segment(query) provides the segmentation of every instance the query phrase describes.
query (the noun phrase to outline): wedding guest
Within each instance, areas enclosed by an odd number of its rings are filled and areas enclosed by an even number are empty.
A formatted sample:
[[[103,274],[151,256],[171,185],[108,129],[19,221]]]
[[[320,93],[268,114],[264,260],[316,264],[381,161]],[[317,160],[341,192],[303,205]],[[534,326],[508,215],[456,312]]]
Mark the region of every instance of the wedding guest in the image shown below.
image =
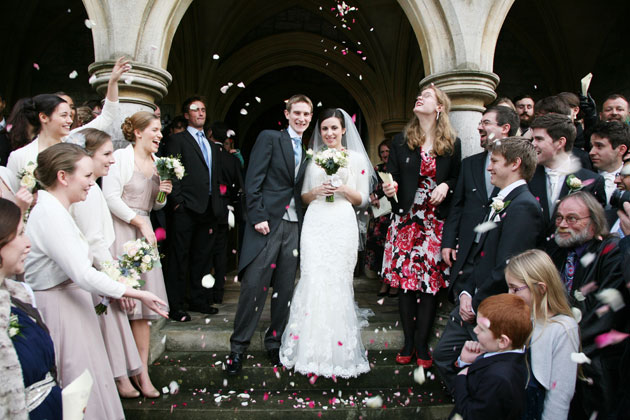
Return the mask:
[[[130,145],[114,152],[115,163],[111,165],[109,175],[103,178],[103,193],[113,217],[115,239],[110,249],[112,255],[122,255],[124,243],[144,237],[151,244],[155,246],[157,242],[149,216],[150,210],[163,208],[167,201],[161,203],[156,200],[159,191],[170,194],[172,187],[171,180],[161,181],[157,173],[154,155],[157,151],[162,137],[160,120],[155,114],[145,111],[139,111],[124,120],[122,127],[123,134]],[[143,366],[143,371],[135,378],[144,397],[157,398],[160,394],[152,384],[148,374],[148,361],[150,341],[150,321],[158,318],[147,306],[137,305],[129,316],[133,333]],[[167,298],[162,270],[155,268],[141,275],[144,284],[141,289],[151,291],[166,302]]]
[[[123,73],[132,68],[124,58],[119,58],[113,69],[108,85],[106,105],[101,116],[84,126],[70,132],[73,122],[74,112],[69,103],[56,94],[40,94],[26,101],[21,111],[32,127],[36,136],[32,141],[23,147],[11,153],[8,160],[7,166],[16,176],[13,187],[17,191],[17,176],[26,165],[30,162],[36,162],[38,153],[55,144],[63,142],[77,143],[82,144],[84,139],[77,132],[84,128],[95,128],[103,130],[109,130],[111,125],[118,114],[118,82]]]
[[[397,135],[392,142],[387,168],[393,177],[394,183],[383,184],[383,191],[391,200],[394,216],[388,231],[384,254],[382,273],[385,282],[393,287],[400,287],[403,291],[399,296],[399,310],[405,339],[404,346],[396,357],[397,363],[408,364],[417,355],[417,365],[427,368],[434,362],[427,346],[436,311],[438,291],[448,286],[448,268],[440,252],[443,222],[448,214],[451,194],[459,174],[461,155],[461,145],[449,121],[450,100],[446,94],[433,85],[423,89],[417,98],[413,109],[414,115],[402,134]],[[392,199],[397,194],[397,200]]]
[[[620,94],[611,94],[603,102],[601,111],[599,115],[601,121],[611,122],[612,121],[616,121],[627,124],[629,122],[630,110],[628,99]]]
[[[520,420],[524,411],[525,387],[527,380],[527,370],[525,360],[525,345],[532,330],[529,306],[520,298],[507,294],[501,294],[485,298],[479,306],[475,331],[478,341],[467,341],[458,360],[458,365],[463,368],[458,374],[455,381],[455,405],[453,412],[468,420],[494,419],[511,420]]]
[[[534,107],[535,103],[533,97],[528,94],[523,94],[515,97],[513,101],[520,120],[520,135],[530,138],[528,131],[530,123],[534,120]]]
[[[143,367],[136,345],[127,316],[127,310],[133,310],[134,301],[126,298],[110,302],[110,300],[94,294],[94,304],[98,306],[103,300],[108,307],[106,312],[98,317],[105,346],[119,394],[122,398],[135,398],[141,394],[132,386],[128,376],[135,376],[141,372]],[[89,244],[90,253],[93,257],[93,265],[100,270],[103,262],[114,260],[110,252],[110,248],[114,241],[115,237],[112,217],[101,189],[95,182],[88,192],[86,200],[73,204],[70,210],[76,223]],[[85,139],[85,150],[92,159],[93,165],[93,174],[95,181],[107,175],[110,167],[115,162],[113,144],[110,136],[106,133],[97,129],[87,128],[81,132]]]
[[[482,222],[488,210],[489,200],[498,193],[498,189],[491,182],[491,175],[487,168],[490,162],[492,146],[494,142],[515,134],[518,129],[519,123],[518,116],[514,110],[506,107],[496,106],[487,109],[478,125],[478,131],[480,135],[480,146],[484,151],[466,158],[462,160],[458,181],[454,190],[451,208],[443,228],[442,247],[442,257],[448,266],[452,267],[455,262],[458,247],[463,249],[469,247],[476,237],[475,226]]]
[[[29,209],[33,201],[33,195],[25,186],[20,186],[16,194],[14,193],[11,186],[14,175],[7,167],[0,166],[0,197],[10,200],[17,205],[23,213]]]
[[[571,354],[579,352],[580,344],[579,330],[568,302],[560,276],[549,256],[541,250],[529,250],[511,258],[505,270],[505,275],[509,292],[523,299],[531,308],[534,327],[529,344],[529,362],[530,372],[528,384],[526,389],[527,395],[524,420],[534,419],[551,420],[567,418],[572,397],[574,393],[577,375],[577,363],[571,359]]]
[[[474,238],[468,243],[459,243],[455,262],[451,270],[449,298],[455,301],[456,305],[452,311],[434,354],[435,360],[438,370],[449,390],[453,389],[456,372],[454,363],[465,341],[475,339],[474,324],[478,305],[485,297],[507,292],[504,274],[504,270],[507,260],[512,256],[535,247],[543,230],[543,217],[540,205],[527,187],[527,182],[533,174],[536,164],[536,153],[534,147],[528,139],[521,137],[509,137],[493,143],[488,170],[491,174],[491,183],[500,189],[487,211],[483,223],[477,228]]]
[[[32,290],[24,283],[19,283],[6,278],[24,272],[24,260],[30,249],[30,243],[24,231],[21,210],[13,203],[5,199],[0,199],[0,369],[3,374],[0,383],[0,417],[5,419],[62,420],[62,406],[61,389],[56,382],[55,349],[47,328],[35,306]],[[43,391],[48,393],[41,401],[36,397]]]
[[[630,129],[627,125],[617,121],[600,122],[593,128],[590,139],[591,145],[590,156],[594,167],[605,180],[606,203],[610,203],[610,198],[616,187],[614,182],[616,173],[620,172],[623,166],[623,158],[630,148]]]
[[[32,244],[31,251],[26,259],[25,272],[26,282],[34,289],[39,309],[50,331],[58,353],[58,378],[61,386],[67,385],[87,369],[94,380],[85,416],[91,419],[123,419],[124,414],[118,397],[90,292],[114,298],[123,296],[139,299],[159,315],[166,317],[167,313],[162,309],[167,304],[150,292],[137,290],[117,282],[92,267],[88,244],[69,213],[69,205],[85,199],[92,184],[92,160],[81,147],[70,144],[56,144],[38,154],[36,176],[43,189],[38,192],[38,204],[33,207],[28,222],[26,232]]]
[[[376,273],[381,281],[383,280],[381,273],[385,242],[391,215],[391,213],[372,218],[368,227],[366,244],[365,261],[366,269]],[[374,187],[374,189],[370,195],[371,206],[379,207],[379,201],[384,195],[382,187],[382,180],[377,172],[387,172],[386,166],[389,156],[391,144],[391,140],[385,139],[379,144],[378,149],[379,157],[382,162],[376,165],[376,170],[379,182]],[[398,297],[398,288],[392,289],[387,283],[383,282],[377,296],[382,297],[387,296],[394,297]]]
[[[549,242],[547,251],[561,275],[571,306],[577,308],[581,314],[580,326],[581,342],[584,354],[591,359],[591,363],[581,365],[585,376],[593,381],[578,381],[570,412],[570,419],[588,419],[595,410],[600,418],[607,418],[615,405],[615,392],[621,378],[618,369],[624,349],[624,342],[600,348],[597,344],[597,337],[613,330],[627,332],[627,304],[622,297],[627,292],[623,276],[623,255],[618,245],[619,238],[609,234],[603,208],[591,194],[580,191],[562,198],[555,215],[556,229],[553,243]],[[622,306],[625,302],[626,308],[611,307],[599,293],[608,289],[608,294],[618,292]]]
[[[0,132],[0,141],[2,152],[0,159],[0,165],[6,166],[11,152],[31,142],[35,134],[22,109],[29,98],[22,98],[15,103],[7,120],[7,124]]]

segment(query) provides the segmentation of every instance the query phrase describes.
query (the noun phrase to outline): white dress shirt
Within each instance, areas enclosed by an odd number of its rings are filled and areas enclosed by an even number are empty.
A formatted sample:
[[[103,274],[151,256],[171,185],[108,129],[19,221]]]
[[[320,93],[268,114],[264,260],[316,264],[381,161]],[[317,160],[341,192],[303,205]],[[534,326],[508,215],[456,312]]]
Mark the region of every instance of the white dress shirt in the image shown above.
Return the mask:
[[[105,261],[111,261],[113,258],[109,250],[110,246],[115,241],[115,236],[111,214],[103,194],[98,184],[94,184],[88,193],[86,200],[71,205],[70,212],[79,228],[89,243],[90,253],[93,257],[95,266],[100,267],[101,263]]]
[[[613,193],[617,188],[617,187],[614,181],[615,179],[615,174],[619,172],[623,169],[623,162],[622,165],[613,172],[599,171],[599,174],[604,178],[605,182],[606,204],[606,208],[610,208],[610,199]]]
[[[26,227],[26,231],[32,246],[25,263],[25,280],[36,291],[46,290],[56,286],[70,279],[82,288],[89,292],[109,297],[120,298],[127,288],[121,283],[116,282],[103,273],[98,271],[93,267],[89,254],[89,244],[74,221],[71,215],[56,198],[45,190],[40,190],[38,194],[38,201],[32,210]]]

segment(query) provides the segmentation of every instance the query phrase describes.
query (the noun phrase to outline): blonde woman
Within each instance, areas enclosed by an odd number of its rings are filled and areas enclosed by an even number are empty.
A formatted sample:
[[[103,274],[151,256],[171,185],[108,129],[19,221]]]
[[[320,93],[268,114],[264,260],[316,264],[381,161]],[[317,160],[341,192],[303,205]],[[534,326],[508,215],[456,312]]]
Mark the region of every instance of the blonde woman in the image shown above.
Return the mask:
[[[449,210],[449,202],[459,174],[461,155],[461,144],[450,124],[449,117],[450,101],[446,94],[435,86],[431,85],[422,90],[417,98],[413,109],[414,115],[402,134],[394,137],[387,166],[395,182],[383,185],[384,194],[391,198],[396,194],[398,200],[391,200],[394,216],[388,231],[384,255],[382,273],[384,282],[395,288],[400,287],[399,306],[405,341],[404,346],[395,359],[400,364],[409,364],[417,353],[417,365],[429,368],[433,361],[428,349],[428,341],[435,314],[437,302],[436,293],[448,285],[445,275],[448,269],[441,256],[442,227]]]
[[[527,388],[527,396],[526,413],[523,419],[566,419],[575,388],[577,373],[577,364],[571,360],[571,353],[578,352],[580,340],[578,326],[567,300],[564,287],[557,270],[551,259],[545,252],[538,250],[528,250],[510,259],[504,272],[510,293],[522,297],[531,308],[534,327],[530,344],[530,368],[532,372]]]

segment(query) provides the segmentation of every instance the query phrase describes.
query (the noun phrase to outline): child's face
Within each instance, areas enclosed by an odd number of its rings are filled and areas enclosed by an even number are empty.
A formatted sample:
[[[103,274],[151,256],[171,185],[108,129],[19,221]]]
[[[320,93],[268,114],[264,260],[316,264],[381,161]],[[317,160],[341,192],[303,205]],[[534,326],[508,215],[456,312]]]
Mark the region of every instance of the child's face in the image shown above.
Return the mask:
[[[490,320],[484,317],[482,313],[478,311],[477,320],[477,324],[474,330],[475,334],[477,335],[477,339],[481,346],[482,352],[496,352],[501,350],[499,344],[499,339],[495,338],[493,333],[490,329]]]
[[[506,271],[505,275],[508,288],[508,292],[517,296],[521,298],[532,308],[532,294],[528,286],[523,282],[514,278],[510,273]]]

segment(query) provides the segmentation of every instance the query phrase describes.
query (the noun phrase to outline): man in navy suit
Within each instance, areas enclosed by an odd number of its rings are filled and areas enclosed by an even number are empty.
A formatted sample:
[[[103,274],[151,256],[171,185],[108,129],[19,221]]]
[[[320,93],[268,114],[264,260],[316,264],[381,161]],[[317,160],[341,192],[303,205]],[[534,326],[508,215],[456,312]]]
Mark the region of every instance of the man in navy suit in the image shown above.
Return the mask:
[[[500,189],[472,241],[460,244],[452,271],[449,294],[457,303],[450,317],[434,355],[434,359],[443,380],[452,393],[456,373],[455,362],[465,342],[475,338],[474,327],[476,310],[480,302],[487,297],[507,292],[504,270],[508,260],[511,256],[535,247],[543,229],[543,218],[540,206],[527,187],[527,182],[532,176],[536,166],[536,153],[534,147],[529,140],[521,137],[510,137],[494,142],[488,168],[492,184]]]
[[[533,137],[532,143],[536,149],[538,165],[533,177],[528,185],[532,193],[538,199],[543,211],[545,222],[545,236],[549,237],[555,229],[554,214],[558,200],[572,192],[580,190],[592,193],[602,205],[606,206],[606,198],[604,180],[601,176],[587,169],[581,168],[578,160],[571,153],[576,134],[575,126],[566,115],[551,113],[536,118],[531,125]]]
[[[270,286],[275,290],[271,305],[271,323],[265,335],[264,344],[272,363],[278,366],[281,340],[289,315],[289,303],[292,297],[298,263],[299,233],[303,217],[301,191],[305,168],[305,155],[302,151],[302,135],[310,124],[313,108],[311,100],[303,95],[294,95],[287,103],[285,113],[289,126],[287,130],[281,131],[265,130],[259,134],[251,154],[252,158],[247,171],[245,185],[247,222],[239,260],[239,276],[241,287],[238,305],[234,323],[234,331],[230,339],[231,349],[227,370],[230,375],[240,374],[245,353],[255,332]]]
[[[480,145],[485,151],[465,158],[462,162],[449,213],[443,228],[442,247],[442,257],[450,268],[456,259],[456,246],[466,246],[475,238],[474,227],[482,221],[487,211],[489,198],[496,194],[495,188],[490,182],[490,173],[486,170],[490,161],[490,154],[488,150],[495,141],[515,134],[519,126],[519,118],[515,111],[508,107],[500,106],[487,109],[478,126],[480,137]]]
[[[173,180],[173,191],[169,198],[171,212],[167,232],[170,242],[166,281],[167,292],[171,309],[170,318],[179,321],[190,321],[190,316],[184,309],[187,285],[190,284],[190,295],[189,310],[206,314],[216,314],[219,310],[211,305],[211,293],[209,289],[202,286],[202,278],[210,273],[212,266],[211,257],[217,221],[227,217],[227,208],[222,204],[220,184],[226,184],[221,181],[220,154],[219,148],[207,139],[204,132],[204,126],[206,118],[206,107],[202,97],[190,97],[184,103],[182,109],[184,116],[188,122],[187,129],[170,137],[167,141],[165,156],[179,157],[187,174],[182,180]]]

